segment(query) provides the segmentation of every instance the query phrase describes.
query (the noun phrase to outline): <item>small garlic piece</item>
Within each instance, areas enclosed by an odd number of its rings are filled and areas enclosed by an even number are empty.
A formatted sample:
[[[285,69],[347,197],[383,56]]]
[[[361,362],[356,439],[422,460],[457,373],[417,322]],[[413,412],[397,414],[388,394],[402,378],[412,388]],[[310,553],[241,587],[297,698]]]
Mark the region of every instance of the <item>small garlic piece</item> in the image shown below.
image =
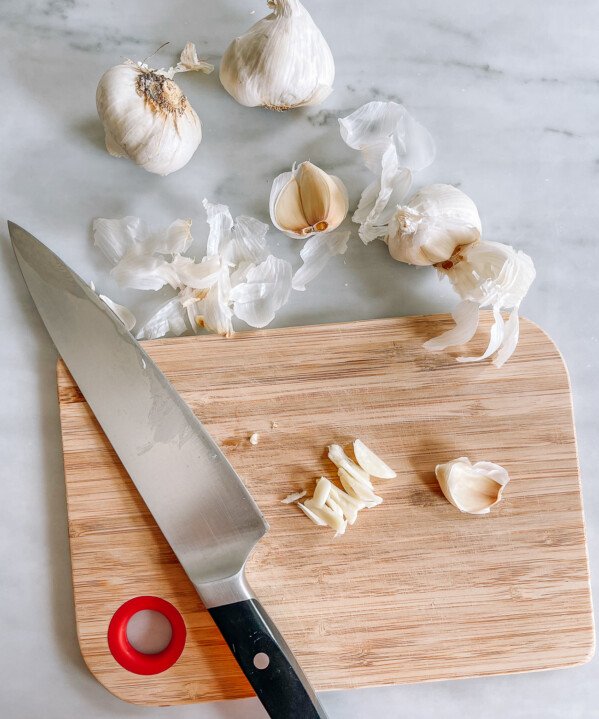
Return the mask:
[[[376,478],[385,479],[391,479],[397,476],[396,472],[392,469],[359,439],[356,439],[353,444],[354,453],[359,466],[370,475]]]
[[[362,484],[371,489],[373,488],[367,472],[352,461],[346,454],[341,446],[337,444],[333,444],[328,447],[328,457],[338,468],[343,470],[349,475]]]
[[[267,0],[273,12],[253,25],[248,32],[232,41],[223,56],[220,67],[220,79],[227,92],[240,104],[251,107],[260,106],[279,111],[305,106],[319,104],[331,93],[335,73],[334,62],[329,46],[308,12],[298,0]]]
[[[258,444],[260,436],[259,433],[255,432],[254,433],[253,432],[249,438],[249,440],[250,444],[254,445],[254,446]]]
[[[200,143],[202,136],[201,123],[198,116],[177,84],[173,80],[175,73],[196,70],[211,72],[214,66],[198,60],[193,44],[187,43],[178,66],[167,71],[150,69],[146,64],[127,61],[108,70],[100,79],[96,95],[97,110],[106,132],[106,146],[109,153],[116,157],[127,157],[151,173],[166,175],[183,167],[191,158]]]
[[[367,507],[374,506],[383,502],[382,498],[376,495],[371,488],[352,475],[343,468],[338,468],[338,475],[342,485],[350,496],[362,501]]]
[[[413,265],[431,265],[446,261],[450,263],[451,259],[462,247],[481,240],[481,221],[475,204],[467,195],[457,188],[446,184],[434,184],[423,188],[413,195],[405,205],[398,207],[390,221],[388,234],[386,238],[390,253],[394,259]]]
[[[285,497],[280,503],[287,504],[291,504],[297,502],[305,496],[307,493],[306,489],[301,491],[292,493]]]
[[[328,174],[307,160],[297,167],[293,167],[291,172],[283,173],[274,180],[270,197],[270,214],[272,222],[281,231],[293,238],[305,239],[317,233],[327,233],[336,229],[343,221],[348,213],[349,203],[347,190],[340,178]]]
[[[482,461],[474,464],[466,457],[461,457],[447,463],[436,465],[435,473],[441,489],[447,500],[462,512],[472,514],[487,514],[502,499],[502,493],[510,478],[506,470],[499,465],[490,462]]]
[[[322,477],[318,480],[312,499],[315,507],[322,508],[328,500],[333,485],[327,478]]]

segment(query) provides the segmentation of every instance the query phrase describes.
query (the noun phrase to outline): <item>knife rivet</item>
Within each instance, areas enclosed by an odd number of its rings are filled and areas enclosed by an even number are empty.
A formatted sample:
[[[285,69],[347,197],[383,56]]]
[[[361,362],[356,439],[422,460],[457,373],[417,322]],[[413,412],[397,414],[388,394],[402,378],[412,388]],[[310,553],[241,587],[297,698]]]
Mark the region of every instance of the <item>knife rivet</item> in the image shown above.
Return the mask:
[[[253,659],[253,663],[256,668],[260,670],[264,670],[268,667],[270,663],[270,659],[268,655],[264,652],[260,652],[255,655]]]

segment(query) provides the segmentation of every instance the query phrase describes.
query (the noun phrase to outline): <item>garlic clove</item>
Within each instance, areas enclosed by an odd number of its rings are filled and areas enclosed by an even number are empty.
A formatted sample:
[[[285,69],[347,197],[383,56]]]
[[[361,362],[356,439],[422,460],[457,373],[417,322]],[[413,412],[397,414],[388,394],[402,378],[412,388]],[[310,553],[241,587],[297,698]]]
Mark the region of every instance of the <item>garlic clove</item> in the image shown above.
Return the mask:
[[[485,461],[472,464],[467,457],[461,457],[448,463],[436,465],[435,473],[441,489],[449,502],[462,512],[472,514],[487,514],[502,499],[502,493],[510,478],[506,470],[499,465]]]
[[[397,476],[396,472],[390,467],[377,455],[371,450],[360,440],[356,439],[353,444],[354,453],[357,461],[361,468],[373,477],[383,479],[391,479]]]
[[[413,195],[404,206],[398,207],[389,224],[389,231],[386,239],[391,254],[394,259],[410,264],[423,266],[446,262],[448,267],[452,266],[455,259],[463,247],[479,241],[481,236],[481,221],[475,204],[467,195],[457,188],[446,184],[435,184],[423,188]]]
[[[306,238],[318,233],[330,232],[336,229],[346,217],[349,207],[349,201],[346,187],[340,179],[325,172],[309,161],[302,163],[290,173],[284,173],[276,178],[271,189],[270,204],[271,219],[276,227],[290,236],[298,238]]]
[[[274,11],[253,25],[248,32],[232,41],[223,56],[220,67],[220,79],[227,92],[242,105],[251,107],[260,106],[279,111],[320,103],[331,93],[335,73],[334,62],[329,46],[304,6],[297,0],[269,0],[268,4]]]

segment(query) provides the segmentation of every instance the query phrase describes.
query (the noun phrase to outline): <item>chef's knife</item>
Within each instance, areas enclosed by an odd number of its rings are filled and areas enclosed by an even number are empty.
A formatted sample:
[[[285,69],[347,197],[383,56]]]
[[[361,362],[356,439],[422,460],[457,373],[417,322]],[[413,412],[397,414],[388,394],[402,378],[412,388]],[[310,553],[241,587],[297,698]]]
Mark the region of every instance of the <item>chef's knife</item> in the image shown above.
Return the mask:
[[[44,245],[13,222],[8,225],[17,260],[35,305],[52,339],[104,431],[164,535],[193,584],[270,717],[278,719],[321,719],[327,716],[292,653],[244,579],[244,564],[253,548],[269,527],[238,475],[197,418],[123,324],[89,286]]]

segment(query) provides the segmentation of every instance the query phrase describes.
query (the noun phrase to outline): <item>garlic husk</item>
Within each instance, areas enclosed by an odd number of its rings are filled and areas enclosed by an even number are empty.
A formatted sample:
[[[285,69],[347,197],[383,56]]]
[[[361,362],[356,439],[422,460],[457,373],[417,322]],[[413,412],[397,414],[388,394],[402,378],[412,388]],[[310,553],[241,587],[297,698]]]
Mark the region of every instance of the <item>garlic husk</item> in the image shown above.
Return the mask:
[[[506,470],[499,465],[490,462],[482,461],[474,464],[466,457],[461,457],[447,463],[436,465],[435,473],[441,489],[448,501],[462,512],[477,515],[486,514],[501,501],[503,491],[509,480],[509,476]]]
[[[481,236],[481,221],[475,204],[466,194],[454,186],[446,184],[433,184],[418,191],[402,206],[398,206],[389,223],[389,230],[386,239],[391,256],[395,259],[409,264],[424,266],[449,261],[460,248],[479,241]]]
[[[329,46],[308,12],[298,0],[269,0],[268,4],[274,11],[253,25],[248,32],[232,41],[223,56],[220,67],[220,79],[227,92],[242,105],[250,107],[260,106],[279,111],[319,104],[331,93],[335,74],[334,62]]]
[[[136,324],[136,319],[132,312],[126,307],[115,302],[103,294],[99,294],[98,297],[107,305],[123,324],[130,333]]]
[[[447,277],[462,300],[453,314],[455,327],[425,343],[424,347],[435,352],[469,341],[478,327],[479,308],[492,308],[494,319],[486,350],[480,356],[461,356],[456,359],[461,362],[477,362],[493,356],[493,364],[499,368],[509,359],[517,345],[519,334],[519,308],[536,275],[532,259],[525,253],[502,243],[480,241],[464,247],[450,262],[436,265],[440,274]],[[502,311],[510,311],[507,321],[503,318]]]
[[[347,249],[347,245],[351,232],[338,230],[329,234],[320,234],[309,238],[300,252],[300,256],[303,261],[302,266],[297,270],[292,279],[292,288],[297,291],[305,291],[307,283],[320,274],[330,259],[334,256],[344,254]]]
[[[349,207],[348,193],[344,184],[338,177],[330,175],[307,160],[291,170],[291,172],[283,173],[274,180],[269,201],[271,219],[275,227],[291,237],[304,239],[318,233],[328,233],[338,228],[347,215]]]
[[[363,192],[358,207],[352,219],[360,225],[359,236],[365,244],[388,234],[388,225],[396,208],[405,198],[411,186],[413,173],[423,169],[433,162],[435,155],[435,144],[428,130],[415,120],[402,104],[374,101],[364,105],[348,116],[339,120],[342,139],[353,149],[360,151],[364,164],[377,177]]]
[[[129,61],[111,68],[99,80],[96,96],[97,111],[105,128],[107,152],[117,157],[127,157],[147,171],[162,175],[170,174],[186,165],[199,145],[202,137],[201,123],[198,116],[177,84],[172,79],[175,73],[191,70],[212,71],[212,66],[198,60],[193,45],[188,44],[182,54],[178,67],[168,71],[151,69],[146,65]]]

